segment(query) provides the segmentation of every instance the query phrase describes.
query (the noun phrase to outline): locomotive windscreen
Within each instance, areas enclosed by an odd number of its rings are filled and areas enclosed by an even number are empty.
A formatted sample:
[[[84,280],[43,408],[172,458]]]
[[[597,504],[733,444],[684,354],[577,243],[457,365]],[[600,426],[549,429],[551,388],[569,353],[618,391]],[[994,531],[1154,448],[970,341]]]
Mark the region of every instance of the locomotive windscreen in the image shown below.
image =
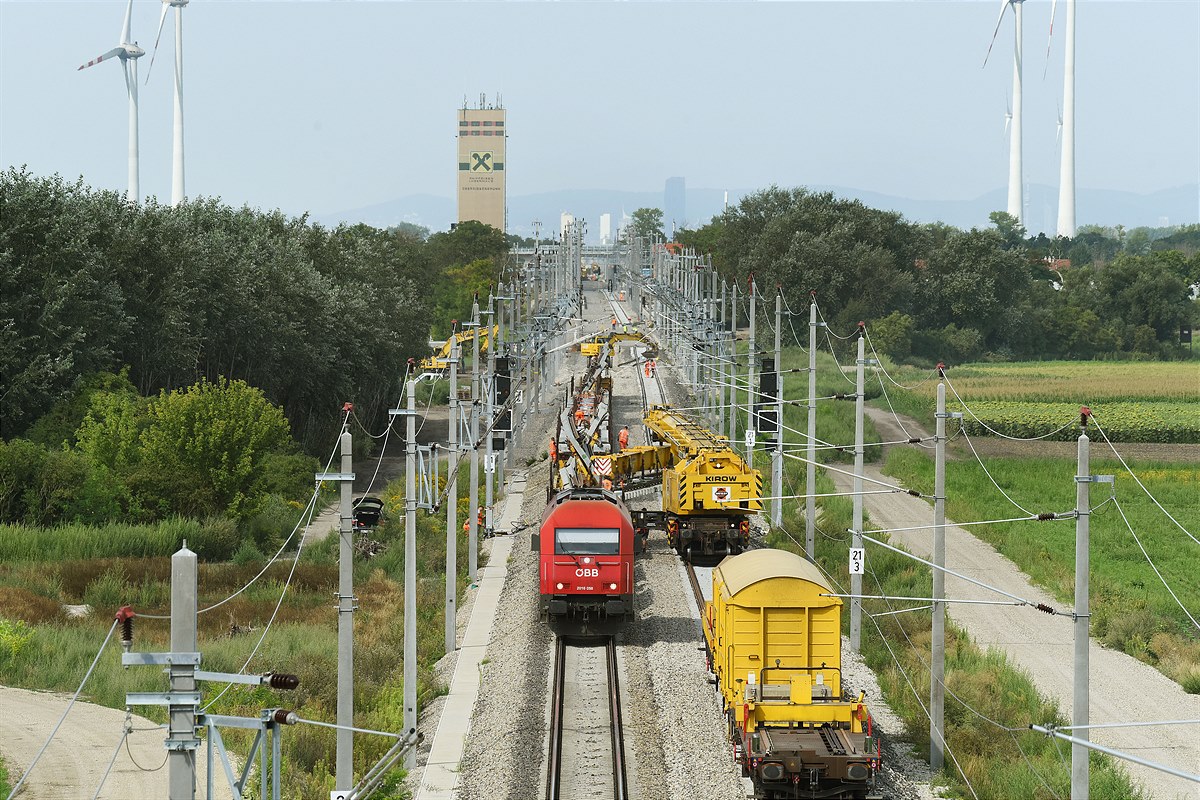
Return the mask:
[[[555,528],[555,553],[567,555],[612,555],[619,554],[619,541],[620,531],[615,528]]]

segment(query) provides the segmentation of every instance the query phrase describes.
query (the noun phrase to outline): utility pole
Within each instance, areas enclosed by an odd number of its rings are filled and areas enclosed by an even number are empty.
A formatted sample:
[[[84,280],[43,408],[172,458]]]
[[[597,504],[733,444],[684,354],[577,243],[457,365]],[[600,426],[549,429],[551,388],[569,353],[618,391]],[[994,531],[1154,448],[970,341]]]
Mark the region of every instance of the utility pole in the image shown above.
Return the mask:
[[[737,385],[737,346],[736,341],[737,319],[737,298],[738,294],[737,283],[735,280],[732,284],[731,297],[731,318],[730,351],[729,363],[730,373],[729,429],[728,433],[731,449],[736,447],[736,437]]]
[[[489,331],[497,329],[489,340],[487,378],[485,382],[486,398],[486,416],[483,434],[486,438],[484,479],[485,495],[485,536],[490,536],[494,528],[493,519],[494,485],[496,456],[493,447],[495,407],[495,357],[499,338],[496,311],[496,298],[494,294],[489,297]]]
[[[403,689],[404,712],[403,723],[406,731],[415,729],[417,724],[416,620],[417,616],[416,587],[416,517],[417,505],[416,482],[416,407],[415,400],[416,378],[410,377],[407,384],[406,475],[406,490],[405,501],[406,515],[404,551],[404,616]],[[405,768],[411,770],[416,764],[416,749],[412,748],[405,756]]]
[[[939,364],[939,380],[936,405],[933,554],[932,589],[932,628],[930,692],[930,768],[939,772],[944,766],[944,688],[945,605],[942,601],[945,595],[945,500],[946,392],[942,365]]]
[[[195,795],[197,738],[195,733],[197,705],[186,704],[168,706],[169,717],[167,745],[168,755],[168,800],[193,800]],[[197,587],[197,555],[187,548],[186,543],[172,556],[171,653],[197,653],[197,616],[198,612]],[[197,689],[194,663],[168,664],[171,694],[195,693]]]
[[[726,431],[725,417],[728,391],[728,384],[726,364],[727,314],[726,316],[727,290],[726,282],[722,278],[720,300],[720,322],[718,344],[718,391],[720,392],[718,414],[718,433],[724,437]]]
[[[1082,740],[1090,740],[1089,675],[1090,670],[1089,637],[1090,609],[1089,594],[1090,504],[1090,483],[1096,480],[1090,474],[1090,441],[1086,431],[1090,410],[1081,408],[1080,431],[1077,446],[1076,556],[1075,561],[1074,676],[1072,719],[1073,735]],[[1071,752],[1071,797],[1075,800],[1088,800],[1090,792],[1089,749],[1083,744],[1073,744]]]
[[[782,291],[777,288],[775,307],[775,332],[774,351],[776,386],[776,433],[775,448],[772,459],[772,493],[774,498],[772,506],[772,524],[777,528],[782,526],[783,508],[783,456],[785,429],[783,420],[784,372],[781,365],[782,343],[781,335],[782,325]]]
[[[458,387],[458,361],[460,357],[460,348],[456,335],[456,326],[452,325],[452,343],[449,371],[450,382],[448,449],[449,453],[446,524],[446,597],[445,624],[445,652],[452,653],[456,648],[457,542],[458,531],[457,518],[457,490],[459,458],[458,437],[459,418]]]
[[[749,282],[749,334],[747,354],[747,426],[745,436],[745,451],[747,464],[752,468],[754,464],[754,450],[756,439],[755,411],[758,399],[755,382],[756,334],[756,322],[757,294],[752,273]]]
[[[815,561],[815,519],[816,467],[815,462],[816,422],[816,358],[817,308],[814,295],[810,306],[809,341],[808,400],[806,466],[806,554],[810,561]]]
[[[353,768],[353,733],[349,728],[354,727],[354,707],[353,684],[354,667],[353,652],[354,632],[353,613],[356,607],[353,586],[353,539],[352,494],[353,488],[352,435],[344,430],[339,438],[341,458],[341,473],[338,477],[340,488],[338,625],[338,683],[336,721],[339,727],[336,734],[336,764],[335,789],[349,791],[355,784]],[[407,467],[408,480],[413,480],[415,471],[411,460]]]
[[[864,437],[864,428],[865,354],[865,343],[864,330],[860,323],[857,353],[856,409],[855,424],[855,463],[853,483],[853,538],[852,547],[861,559],[861,563],[865,566],[865,557],[862,551],[863,505]],[[862,591],[862,571],[851,571],[851,595],[850,647],[853,652],[860,652],[861,637]]]
[[[480,338],[482,334],[478,298],[477,294],[473,300],[472,315],[474,330],[472,364],[470,423],[471,436],[470,447],[468,526],[469,531],[468,552],[469,581],[473,584],[477,583],[478,557],[478,516],[477,512],[479,496],[479,452],[478,448],[479,432],[480,385]]]

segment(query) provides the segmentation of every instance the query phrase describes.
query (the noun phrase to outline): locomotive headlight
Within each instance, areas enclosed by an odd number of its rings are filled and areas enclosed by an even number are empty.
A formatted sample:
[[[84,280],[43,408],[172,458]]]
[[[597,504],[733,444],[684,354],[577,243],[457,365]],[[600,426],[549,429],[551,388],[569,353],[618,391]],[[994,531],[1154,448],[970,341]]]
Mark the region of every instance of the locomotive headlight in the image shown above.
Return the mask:
[[[591,558],[589,557],[585,557],[581,560],[583,564],[590,564],[591,562]]]
[[[556,584],[556,588],[561,591],[564,587],[564,584],[560,582]]]
[[[617,584],[615,583],[610,583],[609,587],[610,589],[615,591],[617,588]]]

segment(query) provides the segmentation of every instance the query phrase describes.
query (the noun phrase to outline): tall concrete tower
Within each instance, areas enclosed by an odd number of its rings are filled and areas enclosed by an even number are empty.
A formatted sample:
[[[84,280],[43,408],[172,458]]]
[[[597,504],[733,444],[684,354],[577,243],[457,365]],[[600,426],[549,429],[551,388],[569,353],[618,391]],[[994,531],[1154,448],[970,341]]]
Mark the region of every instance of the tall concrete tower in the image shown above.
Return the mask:
[[[498,97],[494,104],[487,104],[485,95],[481,95],[478,108],[469,108],[465,102],[457,114],[458,160],[457,202],[459,222],[475,220],[488,224],[502,231],[506,230],[506,113]]]

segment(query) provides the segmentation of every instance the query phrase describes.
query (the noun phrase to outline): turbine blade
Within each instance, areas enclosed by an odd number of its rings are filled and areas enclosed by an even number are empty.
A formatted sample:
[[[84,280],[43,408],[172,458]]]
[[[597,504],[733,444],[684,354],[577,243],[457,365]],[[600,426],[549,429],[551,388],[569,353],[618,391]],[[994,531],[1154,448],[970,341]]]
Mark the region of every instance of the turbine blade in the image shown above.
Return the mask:
[[[123,48],[117,47],[91,60],[77,68],[77,71],[82,70],[100,63],[105,60],[109,59],[124,52]]]
[[[1056,11],[1057,0],[1052,0],[1052,4],[1048,39],[1045,64],[1044,67],[1043,78],[1044,80],[1048,72],[1048,67],[1052,43],[1055,13]]]
[[[1002,0],[1002,4],[994,32],[986,53],[983,65],[985,67],[999,32],[1005,14],[1010,4],[1010,0]]]
[[[122,28],[120,44],[132,44],[131,27],[132,0],[129,0]]]
[[[150,64],[147,70],[146,82],[148,83],[161,38],[161,34],[164,26],[166,16],[170,7],[168,1],[164,0],[160,17],[160,21]]]

